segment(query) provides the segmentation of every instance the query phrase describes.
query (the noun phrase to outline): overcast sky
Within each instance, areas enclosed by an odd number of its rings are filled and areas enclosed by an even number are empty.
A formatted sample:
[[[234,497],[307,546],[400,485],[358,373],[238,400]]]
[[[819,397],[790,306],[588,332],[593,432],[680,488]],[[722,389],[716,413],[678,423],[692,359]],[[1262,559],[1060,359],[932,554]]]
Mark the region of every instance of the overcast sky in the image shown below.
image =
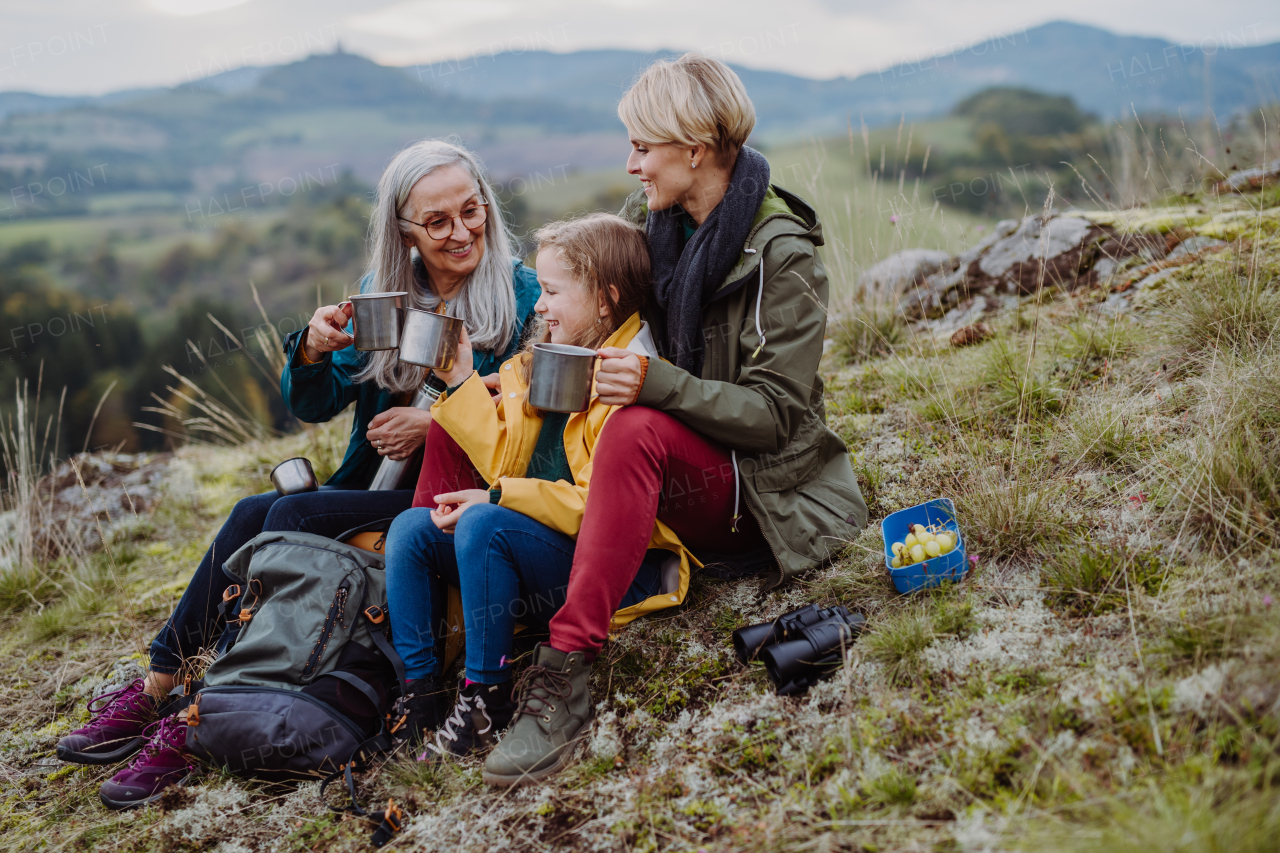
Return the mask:
[[[178,84],[227,68],[292,61],[336,44],[386,64],[405,65],[495,51],[517,51],[534,48],[561,52],[597,48],[702,50],[734,63],[821,78],[862,73],[900,61],[920,58],[1056,19],[1067,19],[1127,34],[1156,35],[1177,43],[1265,43],[1280,40],[1280,19],[1275,0],[1164,0],[1158,5],[1130,0],[1079,0],[1037,4],[1011,0],[730,0],[342,0],[0,0],[0,91],[30,91],[52,94],[97,94],[126,88]]]

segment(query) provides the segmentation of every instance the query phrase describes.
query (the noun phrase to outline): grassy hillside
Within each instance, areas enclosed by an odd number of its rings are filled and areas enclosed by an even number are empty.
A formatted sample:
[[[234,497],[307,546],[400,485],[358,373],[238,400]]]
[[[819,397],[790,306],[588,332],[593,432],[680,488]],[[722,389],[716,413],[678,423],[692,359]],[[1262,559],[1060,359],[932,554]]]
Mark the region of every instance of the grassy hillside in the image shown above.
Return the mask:
[[[873,522],[831,565],[776,593],[761,594],[751,582],[694,582],[686,606],[628,627],[607,647],[592,675],[598,717],[579,763],[549,784],[506,793],[486,789],[476,759],[433,766],[398,757],[360,780],[367,802],[393,797],[411,812],[400,849],[1119,851],[1266,851],[1280,829],[1280,700],[1275,675],[1280,653],[1280,398],[1274,378],[1280,366],[1280,242],[1273,210],[1222,251],[1197,256],[1130,310],[1111,314],[1105,286],[1008,299],[985,343],[960,349],[895,319],[861,335],[865,313],[832,316],[833,347],[823,366],[829,423],[848,441]],[[46,538],[64,542],[62,557],[41,556],[12,536],[0,556],[0,690],[5,708],[0,846],[17,850],[366,850],[368,826],[327,813],[313,784],[280,791],[214,774],[145,811],[114,815],[99,808],[94,792],[111,769],[63,766],[51,757],[56,737],[85,720],[84,699],[138,671],[144,646],[168,612],[222,515],[239,496],[263,489],[272,462],[301,452],[329,471],[341,454],[345,423],[229,449],[190,448],[152,462],[153,509],[136,514],[118,508],[104,536],[72,545],[63,519],[45,520]],[[735,664],[728,632],[809,601],[844,604],[868,614],[869,627],[835,677],[798,698],[774,697],[760,668]],[[953,497],[976,565],[963,582],[905,598],[894,591],[885,572],[878,521],[891,511],[940,495]],[[14,534],[32,529],[12,512],[2,518]],[[1214,212],[1216,201],[1197,198],[1198,222]],[[1173,228],[1168,211],[1154,210],[1146,222]]]
[[[774,183],[794,191],[815,205],[823,224],[827,246],[823,256],[840,295],[851,295],[858,271],[905,247],[940,248],[954,253],[970,242],[994,221],[991,217],[937,204],[927,183],[915,179],[898,181],[893,136],[888,136],[888,161],[882,173],[879,168],[879,140],[846,135],[765,148]],[[638,188],[638,181],[621,167],[595,172],[553,174],[543,182],[534,181],[520,199],[529,228],[562,216],[600,210],[617,211],[628,194]],[[909,132],[919,134],[911,156],[918,162],[926,145],[937,139],[961,144],[970,123],[960,119],[912,126]],[[906,154],[906,130],[898,144],[898,158]]]

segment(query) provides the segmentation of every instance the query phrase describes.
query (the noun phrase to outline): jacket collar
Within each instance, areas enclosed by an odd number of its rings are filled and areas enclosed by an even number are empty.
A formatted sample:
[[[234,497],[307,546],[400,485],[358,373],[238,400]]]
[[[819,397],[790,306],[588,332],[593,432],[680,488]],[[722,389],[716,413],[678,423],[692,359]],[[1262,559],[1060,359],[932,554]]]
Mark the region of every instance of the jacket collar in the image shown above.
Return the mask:
[[[770,242],[779,236],[793,236],[810,240],[815,247],[823,245],[822,227],[815,210],[798,196],[773,184],[773,190],[784,202],[789,212],[769,214],[756,224],[748,236],[744,250],[737,263],[715,292],[714,298],[721,298],[736,290],[755,275]]]
[[[617,330],[608,337],[601,347],[609,347],[628,348],[630,343],[643,329],[647,329],[647,325],[642,322],[639,312],[632,314]]]

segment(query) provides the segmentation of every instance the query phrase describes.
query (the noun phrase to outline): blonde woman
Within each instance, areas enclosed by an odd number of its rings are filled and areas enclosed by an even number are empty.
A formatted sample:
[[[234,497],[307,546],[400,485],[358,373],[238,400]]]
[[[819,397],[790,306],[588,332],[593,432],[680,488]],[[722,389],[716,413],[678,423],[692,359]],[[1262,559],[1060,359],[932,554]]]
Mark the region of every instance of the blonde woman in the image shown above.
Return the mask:
[[[432,417],[406,403],[425,378],[423,369],[399,363],[395,351],[362,354],[354,350],[347,311],[333,305],[318,308],[307,327],[285,340],[288,363],[281,376],[281,391],[292,413],[307,423],[328,421],[355,404],[354,425],[343,463],[320,491],[284,497],[269,492],[239,500],[205,555],[175,611],[150,647],[150,672],[118,692],[93,699],[91,722],[60,740],[57,757],[78,764],[114,764],[143,749],[141,755],[101,787],[100,798],[110,808],[127,808],[149,803],[188,774],[184,724],[171,716],[160,719],[162,700],[173,687],[183,663],[214,643],[222,628],[216,608],[231,580],[220,568],[225,559],[263,530],[298,530],[328,536],[399,514],[411,505],[414,482],[390,491],[366,491],[383,457],[406,459],[422,447]],[[475,348],[471,367],[486,376],[518,349],[538,295],[536,275],[513,257],[508,232],[493,191],[475,158],[463,148],[440,140],[424,140],[401,151],[388,166],[378,184],[370,228],[371,260],[359,292],[406,291],[417,308],[444,308],[462,318]]]
[[[812,206],[771,182],[766,158],[745,144],[756,122],[754,108],[735,72],[716,60],[690,54],[650,66],[618,105],[633,148],[626,167],[643,185],[624,206],[623,216],[647,230],[654,281],[654,294],[643,312],[665,361],[605,346],[596,380],[600,403],[620,407],[605,425],[593,457],[592,488],[586,500],[564,604],[551,621],[549,643],[542,645],[524,681],[510,731],[486,760],[484,779],[494,785],[518,785],[550,775],[563,767],[592,716],[587,677],[619,604],[637,576],[654,522],[665,524],[703,564],[716,565],[721,576],[763,572],[772,586],[825,562],[866,523],[867,513],[843,443],[824,423],[823,384],[818,372],[827,318],[828,282],[817,251],[824,241]]]

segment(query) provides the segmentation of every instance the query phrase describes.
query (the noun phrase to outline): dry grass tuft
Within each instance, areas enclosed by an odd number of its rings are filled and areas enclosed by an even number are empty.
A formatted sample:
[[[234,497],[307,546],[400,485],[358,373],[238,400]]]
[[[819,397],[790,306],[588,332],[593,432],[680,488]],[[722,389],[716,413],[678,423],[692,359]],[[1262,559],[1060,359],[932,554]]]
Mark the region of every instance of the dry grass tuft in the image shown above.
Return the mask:
[[[830,320],[829,331],[836,354],[848,363],[857,363],[873,358],[890,354],[907,340],[906,323],[892,304],[870,300],[859,300],[851,303]]]

